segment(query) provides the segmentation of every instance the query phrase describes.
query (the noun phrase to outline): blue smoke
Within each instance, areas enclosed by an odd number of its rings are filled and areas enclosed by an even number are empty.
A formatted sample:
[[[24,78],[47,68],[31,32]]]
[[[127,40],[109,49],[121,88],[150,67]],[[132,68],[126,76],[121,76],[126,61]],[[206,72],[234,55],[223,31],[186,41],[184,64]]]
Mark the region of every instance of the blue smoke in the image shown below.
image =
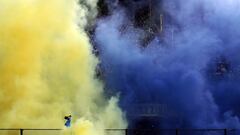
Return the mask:
[[[240,30],[239,26],[240,22],[240,14],[238,7],[240,4],[237,0],[230,0],[228,3],[221,0],[198,1],[194,0],[166,0],[160,3],[156,2],[155,6],[160,8],[168,15],[167,18],[171,18],[171,24],[166,22],[163,36],[157,32],[145,48],[141,46],[142,38],[146,35],[146,31],[141,28],[135,27],[128,12],[134,11],[119,6],[113,10],[110,16],[98,20],[95,35],[95,40],[100,53],[99,57],[101,61],[100,67],[103,73],[103,77],[106,83],[106,90],[110,93],[120,93],[120,105],[125,112],[130,124],[135,122],[131,111],[134,104],[166,104],[170,109],[167,113],[173,112],[176,117],[168,115],[168,119],[160,119],[161,124],[157,125],[162,128],[240,128],[240,124],[239,120],[240,114],[240,75],[240,38]],[[173,118],[174,121],[168,120]],[[158,10],[153,11],[158,13]]]

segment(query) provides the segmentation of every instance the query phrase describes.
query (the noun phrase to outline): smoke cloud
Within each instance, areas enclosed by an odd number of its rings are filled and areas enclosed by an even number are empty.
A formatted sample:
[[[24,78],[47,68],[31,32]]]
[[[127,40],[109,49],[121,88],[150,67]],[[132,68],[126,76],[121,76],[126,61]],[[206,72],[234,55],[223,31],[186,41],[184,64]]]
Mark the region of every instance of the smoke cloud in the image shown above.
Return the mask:
[[[106,89],[111,92],[120,93],[120,106],[126,113],[130,125],[135,122],[131,115],[131,110],[135,104],[166,104],[178,117],[170,117],[166,120],[162,118],[157,128],[240,128],[239,119],[240,115],[239,106],[239,98],[240,94],[239,83],[239,42],[239,29],[240,13],[238,9],[240,3],[236,0],[226,1],[207,0],[202,1],[190,0],[171,0],[157,1],[152,0],[153,4],[153,16],[161,12],[164,13],[164,28],[163,33],[156,32],[149,42],[144,43],[148,45],[142,45],[142,38],[146,36],[148,32],[143,28],[135,25],[132,16],[136,13],[138,8],[147,6],[146,2],[136,1],[140,6],[135,6],[125,1],[125,5],[120,3],[109,4],[111,15],[107,17],[102,18],[98,20],[95,36],[96,44],[99,49],[101,62],[100,66],[103,71],[103,76],[106,81]],[[111,5],[115,4],[115,8]]]
[[[98,61],[91,52],[91,46],[83,28],[87,25],[88,16],[92,13],[92,19],[96,15],[95,11],[96,1],[90,0],[80,4],[75,0],[52,0],[48,1],[42,0],[0,0],[0,101],[0,117],[1,121],[0,128],[63,128],[65,115],[72,114],[74,123],[73,128],[74,135],[104,135],[104,129],[113,127],[124,128],[126,125],[123,114],[117,105],[118,99],[112,96],[108,101],[103,94],[103,86],[101,82],[95,78],[95,67]],[[65,130],[66,134],[71,131]],[[92,10],[87,10],[87,6]]]

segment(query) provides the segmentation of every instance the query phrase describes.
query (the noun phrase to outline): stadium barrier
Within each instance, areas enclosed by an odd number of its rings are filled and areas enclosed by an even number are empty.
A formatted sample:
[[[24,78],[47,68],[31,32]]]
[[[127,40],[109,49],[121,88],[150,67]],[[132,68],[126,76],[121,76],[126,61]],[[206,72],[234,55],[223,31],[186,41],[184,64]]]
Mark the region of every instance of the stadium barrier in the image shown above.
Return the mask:
[[[240,129],[105,129],[105,131],[106,135],[240,135]],[[60,135],[62,129],[27,129],[22,128],[18,129],[0,129],[0,135]]]
[[[0,127],[0,135],[60,135],[60,133],[62,129],[30,129],[24,128],[26,129],[22,128],[18,129],[19,128],[14,129],[10,128],[12,129],[8,128],[10,129],[1,129]]]
[[[106,129],[106,135],[240,135],[240,129]]]

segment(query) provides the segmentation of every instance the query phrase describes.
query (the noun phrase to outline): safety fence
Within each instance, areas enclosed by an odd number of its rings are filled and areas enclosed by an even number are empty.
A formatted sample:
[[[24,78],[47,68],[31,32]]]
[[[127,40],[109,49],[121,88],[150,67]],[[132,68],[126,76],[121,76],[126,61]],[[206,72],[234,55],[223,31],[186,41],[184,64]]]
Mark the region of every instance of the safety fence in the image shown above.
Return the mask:
[[[105,129],[105,131],[106,135],[240,135],[240,129]],[[0,135],[61,135],[61,130],[63,129],[0,129]],[[71,135],[73,135],[75,134],[71,132]]]
[[[63,129],[0,129],[0,135],[59,135],[61,134],[61,130]]]
[[[107,129],[106,131],[107,135],[240,135],[240,129]]]

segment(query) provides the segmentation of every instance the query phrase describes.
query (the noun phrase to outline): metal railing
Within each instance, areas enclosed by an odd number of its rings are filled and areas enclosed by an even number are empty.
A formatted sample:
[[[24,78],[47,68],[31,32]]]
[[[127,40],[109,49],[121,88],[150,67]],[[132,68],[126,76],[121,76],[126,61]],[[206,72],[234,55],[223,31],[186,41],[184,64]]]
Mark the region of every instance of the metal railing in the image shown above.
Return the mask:
[[[105,129],[105,131],[106,135],[240,135],[240,129]],[[17,128],[15,129],[0,129],[0,135],[59,135],[61,134],[60,131],[64,129],[26,129],[22,128],[18,129]],[[58,131],[58,132],[54,132],[54,131]]]
[[[107,135],[240,135],[240,129],[106,129],[106,131]]]
[[[0,135],[37,135],[36,134],[36,132],[42,132],[40,134],[42,133],[42,135],[44,135],[47,133],[43,133],[44,130],[46,132],[59,131],[63,129],[38,129],[22,128],[11,128],[1,129],[0,127]],[[55,134],[53,133],[49,133],[52,135],[57,135],[61,134],[57,132]],[[35,133],[33,133],[31,134],[30,131],[34,131]],[[30,133],[25,133],[28,132]]]

